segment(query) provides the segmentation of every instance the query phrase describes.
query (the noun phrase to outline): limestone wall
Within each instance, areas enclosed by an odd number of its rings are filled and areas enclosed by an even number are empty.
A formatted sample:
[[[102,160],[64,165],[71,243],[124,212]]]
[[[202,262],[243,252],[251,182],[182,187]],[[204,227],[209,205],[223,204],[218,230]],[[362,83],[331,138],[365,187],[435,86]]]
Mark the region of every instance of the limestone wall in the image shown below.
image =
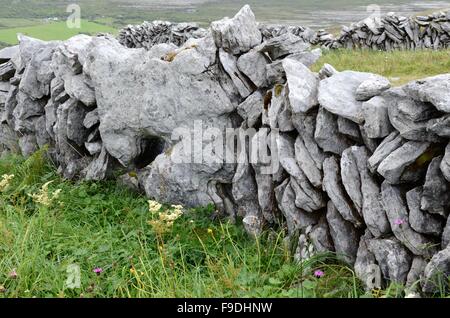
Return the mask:
[[[189,39],[181,46],[163,43],[144,49],[128,49],[109,36],[93,37],[80,35],[63,42],[46,42],[21,36],[19,46],[0,51],[0,106],[1,124],[0,143],[3,151],[19,151],[26,156],[47,145],[51,159],[59,166],[59,172],[67,179],[102,180],[122,172],[120,179],[162,202],[193,207],[214,203],[222,217],[242,218],[247,231],[254,236],[271,227],[285,227],[290,241],[297,245],[296,259],[303,259],[324,251],[333,251],[353,266],[368,288],[384,286],[390,281],[410,285],[422,278],[418,291],[430,292],[437,291],[436,274],[449,275],[450,253],[450,73],[412,82],[402,87],[392,88],[388,80],[378,75],[349,71],[339,72],[326,64],[318,74],[311,72],[309,68],[320,56],[320,50],[310,50],[310,44],[290,32],[265,40],[251,10],[247,5],[233,18],[214,22],[203,38]],[[233,127],[241,152],[222,152],[216,143]],[[266,151],[251,152],[247,144]]]
[[[311,44],[333,49],[342,48],[361,48],[387,51],[397,49],[405,50],[424,49],[444,49],[450,47],[450,11],[432,13],[427,16],[415,16],[407,17],[390,13],[384,16],[372,16],[348,26],[343,26],[340,33],[337,37],[324,30],[315,31],[308,27],[299,25],[261,24],[259,27],[264,39],[269,39],[287,33],[291,33],[300,37]],[[188,23],[175,24],[163,21],[153,21],[134,26],[130,25],[121,30],[118,39],[120,43],[131,48],[139,47],[149,48],[155,44],[166,43],[183,44],[187,39],[192,37],[196,38],[204,35],[206,30],[198,27],[196,24]]]

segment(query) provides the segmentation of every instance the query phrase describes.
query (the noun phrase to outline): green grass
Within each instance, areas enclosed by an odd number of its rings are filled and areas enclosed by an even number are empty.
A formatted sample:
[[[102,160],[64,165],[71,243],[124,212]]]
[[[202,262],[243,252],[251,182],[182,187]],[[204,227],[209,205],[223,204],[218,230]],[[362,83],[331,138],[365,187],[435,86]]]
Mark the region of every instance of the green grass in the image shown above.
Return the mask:
[[[156,235],[148,222],[152,217],[148,209],[147,199],[131,192],[111,182],[91,183],[87,182],[75,183],[61,180],[43,158],[41,152],[27,160],[14,156],[0,159],[0,176],[6,173],[15,175],[11,185],[0,194],[0,297],[359,297],[363,292],[351,269],[337,261],[334,255],[320,255],[302,264],[295,263],[283,240],[283,232],[268,232],[257,240],[248,237],[242,230],[242,226],[211,220],[212,206],[188,211],[176,221],[172,230],[162,236]],[[58,201],[48,208],[33,202],[29,195],[38,192],[41,186],[51,180],[49,191],[62,190]],[[70,289],[64,284],[68,277],[67,268],[74,263],[81,269],[81,288]],[[319,268],[325,272],[325,277],[318,279],[313,276],[313,271]],[[105,271],[97,276],[92,270],[99,266]],[[11,278],[10,273],[15,269],[18,278]]]
[[[333,65],[338,71],[349,70],[377,73],[389,78],[394,86],[402,85],[412,80],[450,72],[450,50],[446,50],[434,51],[430,50],[410,51],[396,51],[388,52],[365,50],[336,50],[325,52],[321,59],[311,68],[317,72],[326,63]]]
[[[116,34],[117,30],[110,26],[85,20],[82,20],[80,29],[71,29],[67,27],[66,22],[54,22],[42,23],[37,25],[9,28],[0,28],[0,41],[11,44],[17,44],[17,33],[20,33],[43,40],[64,40],[81,33],[87,34],[108,33]]]
[[[17,18],[0,18],[0,29],[5,28],[12,28],[25,27],[34,26],[43,23],[42,20],[37,19]]]

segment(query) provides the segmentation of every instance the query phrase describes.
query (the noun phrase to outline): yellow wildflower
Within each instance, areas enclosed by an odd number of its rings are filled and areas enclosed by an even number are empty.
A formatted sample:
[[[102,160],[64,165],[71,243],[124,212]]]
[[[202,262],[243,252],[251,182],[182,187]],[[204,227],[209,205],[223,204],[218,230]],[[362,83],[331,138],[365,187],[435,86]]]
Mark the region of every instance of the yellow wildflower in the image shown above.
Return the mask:
[[[153,201],[149,201],[149,210],[154,216],[154,218],[148,222],[152,227],[155,232],[160,235],[170,231],[173,226],[175,221],[183,214],[182,209],[184,208],[181,206],[171,206],[175,210],[170,210],[160,211],[162,207],[160,203]]]
[[[8,188],[10,184],[10,182],[14,177],[14,175],[13,174],[9,175],[5,174],[6,175],[2,175],[2,179],[0,181],[0,192],[2,192]]]
[[[50,193],[48,189],[49,184],[53,182],[54,181],[50,181],[46,183],[45,183],[37,193],[28,195],[33,199],[34,202],[48,207],[56,200],[57,200],[62,190],[60,189],[55,190],[53,193]]]
[[[150,200],[148,201],[149,207],[149,211],[153,214],[158,212],[162,207],[163,206],[159,203],[155,201]]]
[[[213,234],[213,230],[209,228],[208,227],[207,233],[212,235]]]

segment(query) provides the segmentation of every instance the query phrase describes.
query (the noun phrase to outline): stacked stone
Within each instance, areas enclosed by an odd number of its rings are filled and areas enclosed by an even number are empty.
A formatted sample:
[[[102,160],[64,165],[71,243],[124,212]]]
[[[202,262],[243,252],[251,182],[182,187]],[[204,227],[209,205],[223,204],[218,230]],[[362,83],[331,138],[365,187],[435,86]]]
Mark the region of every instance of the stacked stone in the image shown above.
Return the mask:
[[[171,43],[180,46],[186,42],[190,38],[197,38],[205,36],[205,30],[201,28],[195,23],[173,23],[165,21],[159,21],[147,22],[147,21],[140,25],[129,25],[121,30],[120,31],[118,37],[119,42],[126,47],[131,48],[143,48],[150,49],[153,45],[164,43],[168,44]]]
[[[405,17],[390,13],[382,17],[373,16],[348,26],[344,26],[338,38],[324,30],[315,31],[308,27],[273,24],[261,24],[260,28],[264,41],[288,33],[295,35],[313,45],[319,45],[325,48],[333,49],[340,48],[363,48],[388,51],[398,49],[404,50],[415,49],[444,49],[450,47],[450,11],[433,13],[427,16]],[[145,21],[142,25],[134,26],[130,25],[120,31],[118,38],[120,43],[129,48],[142,48],[150,49],[153,45],[163,43],[172,43],[178,46],[183,45],[190,37],[197,38],[206,35],[206,30],[198,27],[195,23],[186,23],[174,24],[163,21],[155,21],[150,23]]]
[[[450,11],[433,13],[427,16],[407,17],[401,16],[391,13],[381,18],[371,17],[359,22],[343,28],[340,36],[336,40],[338,46],[348,48],[367,48],[379,50],[388,50],[399,49],[403,50],[414,49],[444,49],[450,47]]]
[[[2,82],[0,87],[8,88],[6,93],[1,92],[1,122],[2,132],[1,141],[4,148],[10,151],[20,151],[25,157],[48,145],[50,158],[59,165],[59,172],[66,178],[71,179],[77,177],[93,180],[100,180],[106,177],[107,168],[113,161],[102,146],[99,133],[99,122],[96,106],[96,99],[92,83],[88,76],[82,72],[87,46],[93,38],[82,34],[65,42],[54,41],[46,42],[19,35],[20,46],[8,49],[8,61],[0,65]]]
[[[326,65],[316,74],[308,69],[321,55],[320,49],[310,51],[310,43],[288,31],[265,39],[249,6],[245,6],[234,17],[213,22],[205,37],[188,39],[181,47],[166,43],[155,45],[149,50],[130,50],[112,38],[80,35],[64,42],[45,42],[21,36],[19,47],[0,52],[0,77],[1,145],[8,151],[20,150],[26,156],[48,144],[50,155],[64,177],[101,180],[123,171],[122,180],[144,191],[149,197],[165,203],[196,207],[214,203],[221,214],[232,219],[242,218],[246,231],[257,236],[267,227],[285,227],[297,259],[306,259],[317,253],[332,251],[352,266],[367,288],[382,287],[391,282],[406,284],[411,291],[430,293],[446,288],[450,271],[450,73],[412,82],[402,87],[392,89],[388,80],[378,75],[351,71],[337,72],[331,65]],[[229,153],[216,147],[230,127],[236,128],[241,151]],[[270,156],[263,151],[253,152],[246,144],[262,149],[270,148]]]

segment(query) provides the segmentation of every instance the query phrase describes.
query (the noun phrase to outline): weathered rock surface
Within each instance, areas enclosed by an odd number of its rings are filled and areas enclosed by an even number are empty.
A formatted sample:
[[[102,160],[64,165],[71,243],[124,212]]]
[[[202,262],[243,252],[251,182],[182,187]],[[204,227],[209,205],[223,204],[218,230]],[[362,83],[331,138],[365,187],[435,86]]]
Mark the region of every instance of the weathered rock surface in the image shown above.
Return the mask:
[[[353,121],[358,124],[364,123],[364,117],[362,113],[362,103],[355,98],[357,98],[356,91],[361,84],[367,81],[385,80],[383,78],[374,74],[350,71],[345,71],[334,74],[330,77],[325,79],[320,82],[319,89],[318,98],[320,105],[330,112]]]
[[[339,131],[336,117],[331,113],[321,107],[319,110],[316,120],[316,125],[314,138],[317,143],[322,150],[326,152],[330,152],[339,155],[341,155],[344,150],[351,146],[351,141],[346,137],[340,134]]]
[[[232,18],[225,18],[219,21],[216,21],[211,24],[211,28],[216,46],[225,50],[235,55],[241,53],[245,53],[262,42],[262,35],[258,28],[255,16],[248,5],[246,5]]]
[[[266,67],[269,62],[267,57],[262,53],[256,50],[252,50],[240,56],[237,61],[237,66],[239,70],[244,74],[258,87],[262,87],[266,86],[267,80],[267,71]]]
[[[323,167],[324,172],[323,185],[324,189],[327,193],[333,203],[333,205],[339,212],[345,220],[351,223],[356,227],[360,227],[362,224],[361,218],[356,209],[351,205],[349,200],[342,185],[341,181],[341,177],[339,173],[340,169],[337,159],[334,157],[330,157],[324,160]]]
[[[304,113],[306,112],[318,104],[317,97],[317,90],[318,80],[315,74],[311,72],[308,68],[301,63],[289,58],[283,59],[283,67],[286,73],[288,89],[288,95],[292,112],[293,113]]]
[[[448,247],[436,254],[435,254],[431,260],[427,265],[425,269],[423,283],[422,282],[423,291],[429,293],[438,292],[442,290],[448,290],[449,287],[448,280],[442,280],[442,275],[444,278],[450,276],[450,246],[446,246]]]
[[[361,101],[366,101],[370,99],[375,96],[379,95],[391,87],[390,81],[385,78],[379,77],[380,78],[370,79],[363,82],[357,87],[356,92],[356,100]]]
[[[406,284],[406,288],[407,286],[409,292],[415,291],[417,292],[420,287],[420,282],[422,279],[427,263],[423,258],[419,256],[415,256],[412,261],[411,268],[407,276]]]
[[[260,45],[256,49],[261,52],[268,54],[272,60],[277,60],[292,54],[304,52],[310,48],[310,44],[306,42],[302,39],[290,33],[286,33],[284,34],[273,38],[266,41]]]
[[[264,98],[263,94],[259,91],[255,91],[253,94],[248,97],[245,101],[238,105],[237,110],[238,114],[246,121],[247,127],[251,128],[255,126],[260,118],[263,111],[264,103]]]
[[[417,159],[427,151],[430,146],[430,143],[424,142],[409,141],[403,145],[399,148],[395,150],[384,159],[380,164],[377,170],[388,182],[392,184],[396,184],[401,183],[401,179],[402,175],[407,167],[414,163]]]
[[[381,163],[385,159],[394,151],[401,147],[405,142],[398,132],[394,131],[386,137],[380,145],[376,149],[372,156],[369,158],[368,163],[369,170],[373,173],[376,171]]]
[[[364,118],[365,122],[364,127],[368,137],[371,138],[383,138],[389,135],[393,130],[393,128],[389,120],[388,111],[388,105],[386,99],[381,96],[376,96],[362,104],[362,111]]]
[[[382,288],[383,279],[380,267],[376,264],[376,260],[375,256],[369,249],[369,241],[373,238],[370,232],[366,232],[360,239],[359,246],[355,263],[354,267],[355,269],[355,273],[357,276],[363,283],[367,291],[373,290],[375,288]]]
[[[369,251],[374,254],[377,261],[381,269],[384,279],[400,284],[405,284],[412,262],[412,257],[408,250],[395,238],[388,238],[386,239],[375,239],[369,240],[368,247]]]
[[[445,178],[449,183],[450,181],[450,142],[445,149],[445,154],[441,162],[440,168]]]
[[[402,137],[409,140],[422,141],[439,142],[443,140],[440,137],[427,129],[428,121],[426,120],[419,121],[415,119],[411,113],[406,113],[405,108],[420,108],[422,104],[419,102],[412,100],[410,97],[402,95],[404,93],[400,93],[400,96],[395,96],[389,106],[389,118],[392,125],[398,131],[399,131]],[[426,111],[421,113],[426,115]]]
[[[442,248],[446,248],[450,243],[450,218],[448,218],[447,221],[447,223],[443,232],[442,237],[442,245],[441,243]]]
[[[418,233],[427,234],[439,237],[443,231],[444,223],[442,219],[438,217],[426,212],[421,209],[421,200],[423,191],[422,186],[414,189],[407,192],[406,197],[409,210],[409,222],[412,228]]]
[[[447,138],[450,138],[450,115],[449,115],[428,121],[427,126],[427,131],[429,131],[439,136]]]
[[[428,102],[432,104],[439,110],[443,112],[450,113],[450,74],[443,74],[411,82],[405,86],[405,90],[414,97],[413,98],[423,102]]]
[[[330,233],[334,243],[336,253],[340,256],[347,262],[353,265],[356,260],[359,244],[359,240],[360,236],[358,232],[352,224],[344,219],[338,211],[332,202],[330,201],[327,206],[327,215],[326,215],[330,230]]]
[[[422,195],[421,204],[421,209],[422,209],[431,213],[440,215],[444,217],[448,216],[450,212],[450,185],[444,177],[440,169],[441,162],[444,157],[440,156],[433,159],[429,165],[426,177]]]
[[[0,64],[1,64],[5,63],[14,58],[19,51],[19,46],[16,45],[16,46],[7,47],[0,50]]]
[[[381,191],[382,202],[391,226],[393,232],[396,238],[401,242],[415,255],[426,257],[429,257],[434,254],[435,250],[433,242],[425,236],[416,232],[410,227],[408,215],[408,210],[401,194],[400,189],[389,184],[385,181],[382,185],[382,193]]]

